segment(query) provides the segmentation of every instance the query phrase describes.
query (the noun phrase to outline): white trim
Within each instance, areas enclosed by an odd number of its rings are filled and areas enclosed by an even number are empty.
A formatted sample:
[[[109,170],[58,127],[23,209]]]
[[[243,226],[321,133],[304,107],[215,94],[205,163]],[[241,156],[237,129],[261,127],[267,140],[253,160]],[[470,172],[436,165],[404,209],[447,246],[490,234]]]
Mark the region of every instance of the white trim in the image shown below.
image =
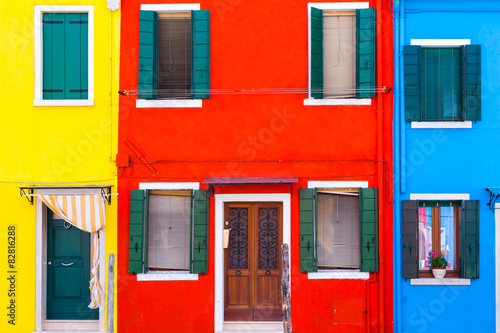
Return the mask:
[[[316,272],[308,272],[308,279],[312,280],[317,279],[353,279],[368,280],[370,276],[370,272],[347,271],[325,271],[323,272],[320,271]]]
[[[136,108],[202,108],[202,99],[190,99],[180,100],[174,99],[168,100],[154,100],[136,99]]]
[[[465,129],[472,128],[472,121],[465,121],[449,122],[445,121],[429,122],[420,122],[412,121],[411,124],[411,128],[420,129]]]
[[[495,206],[495,259],[495,279],[496,309],[496,333],[500,333],[500,203],[496,203]]]
[[[372,98],[354,99],[355,98],[349,99],[344,99],[326,98],[322,99],[306,98],[308,99],[304,99],[304,101],[303,105],[306,106],[318,106],[329,105],[327,106],[334,105],[371,105],[372,100],[370,99]]]
[[[308,188],[368,188],[368,181],[308,181]]]
[[[470,285],[470,279],[454,278],[444,278],[440,279],[432,278],[421,278],[417,279],[410,279],[410,284],[413,285]]]
[[[197,182],[160,182],[156,183],[139,183],[139,189],[162,190],[198,190],[199,188],[199,183]]]
[[[215,242],[215,266],[214,270],[215,274],[214,299],[214,316],[215,332],[223,332],[224,328],[224,255],[223,248],[222,231],[224,227],[224,204],[227,202],[282,202],[283,206],[283,242],[290,245],[291,235],[291,198],[290,194],[276,193],[269,193],[265,194],[223,194],[215,195]],[[291,257],[291,250],[290,253],[290,262],[292,262]]]
[[[34,40],[35,62],[35,81],[33,106],[94,106],[94,5],[34,5]],[[88,99],[84,100],[43,100],[42,90],[43,76],[43,49],[42,26],[43,13],[88,13]]]
[[[470,39],[411,39],[411,45],[418,45],[426,47],[431,47],[452,46],[457,46],[468,45],[472,44]]]
[[[140,10],[144,10],[155,11],[159,13],[168,12],[184,12],[194,10],[200,10],[200,7],[201,8],[199,3],[181,3],[177,4],[141,4]]]
[[[470,194],[466,193],[454,193],[450,194],[440,193],[413,193],[411,194],[410,195],[410,200],[470,200]]]
[[[193,281],[197,281],[198,279],[198,274],[191,274],[188,272],[182,273],[168,273],[164,274],[160,273],[147,273],[145,274],[141,273],[136,275],[137,277],[137,281]]]
[[[45,206],[40,198],[36,197],[36,284],[35,307],[35,332],[45,331],[46,311],[46,286],[47,282],[46,277],[47,260],[46,256],[47,248],[47,237],[46,233],[47,219]],[[105,332],[105,313],[107,305],[107,289],[105,286],[105,274],[107,270],[106,262],[107,258],[105,249],[106,231],[106,227],[100,230],[100,247],[99,270],[99,279],[103,287],[104,295],[104,300],[102,305],[99,309],[99,318],[97,327],[100,332]],[[83,195],[96,194],[101,194],[101,188],[95,189],[38,189],[36,194],[46,194],[71,195],[79,194]],[[69,321],[49,321],[50,329],[54,329],[55,324],[58,330],[74,330],[75,326],[79,321]]]

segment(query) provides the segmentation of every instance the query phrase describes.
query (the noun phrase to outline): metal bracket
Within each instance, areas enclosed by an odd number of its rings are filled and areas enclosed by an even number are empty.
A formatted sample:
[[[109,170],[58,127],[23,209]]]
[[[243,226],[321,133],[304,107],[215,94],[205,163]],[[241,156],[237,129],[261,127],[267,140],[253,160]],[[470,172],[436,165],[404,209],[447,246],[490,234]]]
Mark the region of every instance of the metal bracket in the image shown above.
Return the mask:
[[[214,196],[214,185],[209,185],[209,189],[208,187],[209,192],[209,196],[213,198]]]
[[[27,198],[27,199],[30,203],[32,206],[34,203],[34,198],[33,193],[34,195],[34,189],[32,188],[20,188],[20,196],[23,197],[23,196]],[[25,190],[28,190],[28,192],[27,194]]]
[[[495,204],[500,197],[500,193],[495,193],[491,190],[488,188],[486,188],[486,190],[489,194],[489,202],[486,204],[493,213],[495,209]]]
[[[111,206],[111,187],[104,187],[106,188],[101,188],[101,194],[105,199],[109,206],[110,204]]]

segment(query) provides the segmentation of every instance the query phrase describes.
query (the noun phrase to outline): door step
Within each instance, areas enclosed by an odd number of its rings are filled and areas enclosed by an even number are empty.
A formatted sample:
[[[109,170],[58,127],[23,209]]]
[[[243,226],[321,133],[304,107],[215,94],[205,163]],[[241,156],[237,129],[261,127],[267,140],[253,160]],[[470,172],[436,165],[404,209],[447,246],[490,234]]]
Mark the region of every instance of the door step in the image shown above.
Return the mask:
[[[281,321],[269,322],[238,322],[224,322],[224,329],[223,333],[283,333],[282,325],[283,325]]]

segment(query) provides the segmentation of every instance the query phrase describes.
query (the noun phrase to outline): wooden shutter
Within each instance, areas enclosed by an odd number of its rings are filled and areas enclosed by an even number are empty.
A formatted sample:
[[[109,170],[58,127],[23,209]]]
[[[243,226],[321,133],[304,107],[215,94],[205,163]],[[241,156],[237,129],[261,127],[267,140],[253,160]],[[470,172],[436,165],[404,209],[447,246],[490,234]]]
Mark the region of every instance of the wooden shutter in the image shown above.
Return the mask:
[[[420,60],[421,46],[413,46],[405,45],[403,49],[404,59],[404,85],[405,107],[405,120],[408,122],[421,120],[421,106],[420,83]]]
[[[153,11],[147,11],[141,10],[140,13],[139,40],[139,58],[138,89],[139,91],[138,96],[142,99],[156,99],[157,81],[157,13]]]
[[[148,234],[144,234],[144,229],[147,217],[145,213],[145,190],[131,190],[130,197],[130,218],[129,223],[130,227],[129,232],[129,273],[143,273],[143,250],[145,247],[144,241]]]
[[[418,259],[419,261],[418,234],[418,201],[412,200],[404,200],[402,203],[402,277],[406,279],[411,278],[418,278],[419,274]]]
[[[192,225],[192,253],[191,257],[192,259],[191,272],[197,274],[208,274],[208,255],[209,211],[209,192],[205,190],[195,190],[193,193],[193,202]]]
[[[44,13],[43,18],[43,99],[88,99],[88,13]]]
[[[461,236],[462,241],[460,243],[461,262],[460,273],[462,278],[474,279],[479,278],[479,201],[475,200],[468,200],[463,202],[463,212],[461,228]]]
[[[191,96],[194,99],[210,99],[210,15],[210,10],[198,10],[196,11],[192,11],[191,22],[191,91],[192,89]]]
[[[311,7],[311,39],[310,43],[311,47],[311,61],[310,78],[311,97],[319,99],[323,99],[323,11],[317,8]]]
[[[360,212],[359,216],[360,220],[360,267],[362,272],[378,272],[378,244],[379,246],[378,237],[378,205],[377,188],[361,188],[359,193],[360,197],[360,201],[359,206]]]
[[[475,121],[481,121],[481,45],[467,45],[462,48],[463,58],[463,86],[462,88],[464,116],[464,120]]]
[[[317,213],[316,205],[316,189],[304,189],[300,189],[300,272],[314,272],[317,270],[316,251],[316,211]]]
[[[375,26],[376,12],[374,8],[370,8],[366,9],[360,9],[356,10],[356,88],[356,98],[372,98],[376,96],[374,90],[375,84]]]

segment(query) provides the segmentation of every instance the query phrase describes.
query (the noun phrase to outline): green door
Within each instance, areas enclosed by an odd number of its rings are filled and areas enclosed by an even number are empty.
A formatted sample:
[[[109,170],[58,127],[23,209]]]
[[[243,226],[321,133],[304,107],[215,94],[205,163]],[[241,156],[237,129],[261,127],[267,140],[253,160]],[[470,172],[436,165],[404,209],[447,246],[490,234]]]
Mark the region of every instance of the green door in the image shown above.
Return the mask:
[[[78,229],[61,219],[48,209],[47,250],[47,319],[98,320],[98,309],[91,309],[87,307],[90,302],[89,280],[90,282],[90,234],[82,231]]]

